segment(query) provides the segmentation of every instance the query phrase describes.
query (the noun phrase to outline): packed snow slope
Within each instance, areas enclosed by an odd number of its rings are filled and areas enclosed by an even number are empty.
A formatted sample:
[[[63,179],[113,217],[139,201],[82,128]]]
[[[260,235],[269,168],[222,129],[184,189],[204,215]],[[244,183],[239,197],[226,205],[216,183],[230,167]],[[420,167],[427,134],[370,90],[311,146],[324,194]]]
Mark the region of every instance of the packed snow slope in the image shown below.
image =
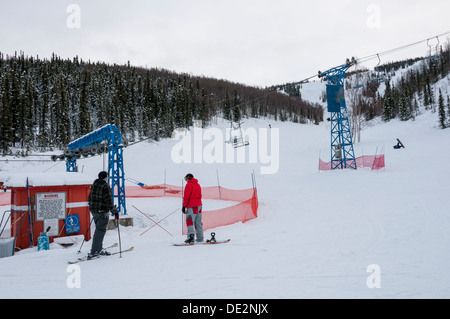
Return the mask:
[[[245,121],[243,128],[279,129],[279,170],[273,174],[260,174],[264,163],[176,164],[170,154],[179,141],[168,140],[152,143],[145,142],[125,148],[124,155],[126,177],[151,185],[163,183],[165,171],[167,184],[181,185],[183,176],[190,171],[205,186],[216,186],[218,173],[221,186],[233,189],[244,189],[252,187],[251,173],[255,173],[260,205],[257,219],[207,231],[207,236],[215,230],[217,239],[232,238],[229,244],[173,247],[171,243],[185,240],[181,233],[181,211],[164,220],[161,224],[173,237],[158,226],[140,236],[154,223],[133,208],[135,206],[156,220],[161,220],[182,205],[178,198],[127,199],[128,214],[134,218],[134,227],[120,227],[123,248],[136,247],[132,252],[80,263],[80,288],[68,288],[67,281],[73,273],[66,262],[77,258],[81,242],[67,249],[52,243],[50,251],[38,252],[35,248],[23,250],[12,257],[0,259],[0,298],[448,298],[450,294],[450,254],[450,215],[447,201],[450,188],[450,172],[448,168],[450,131],[437,128],[437,114],[428,112],[409,122],[373,123],[362,130],[361,142],[355,145],[356,156],[379,153],[383,147],[386,155],[386,168],[377,172],[367,169],[318,172],[318,159],[329,160],[329,122],[318,125],[304,125],[255,119]],[[3,171],[65,171],[65,163],[13,163],[2,163]],[[80,170],[94,178],[103,167],[101,156],[79,160]],[[118,241],[117,229],[106,232],[105,247]],[[231,204],[212,200],[203,202],[205,211]],[[394,151],[395,138],[400,138],[407,148]],[[214,126],[224,131],[229,124],[219,121]],[[87,242],[82,249],[83,254],[89,251],[91,243]]]

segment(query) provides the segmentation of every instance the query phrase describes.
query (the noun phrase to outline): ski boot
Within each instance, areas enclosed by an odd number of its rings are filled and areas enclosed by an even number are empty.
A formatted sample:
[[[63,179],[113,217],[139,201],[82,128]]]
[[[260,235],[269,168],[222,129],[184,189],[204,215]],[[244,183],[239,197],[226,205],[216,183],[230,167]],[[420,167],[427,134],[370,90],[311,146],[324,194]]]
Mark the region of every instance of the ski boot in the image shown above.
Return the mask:
[[[185,243],[190,245],[194,245],[195,241],[194,236],[194,234],[191,234],[187,240],[186,239]]]
[[[87,258],[89,259],[87,260],[102,256],[110,256],[111,254],[105,250],[102,250],[102,251],[95,253],[89,253]]]

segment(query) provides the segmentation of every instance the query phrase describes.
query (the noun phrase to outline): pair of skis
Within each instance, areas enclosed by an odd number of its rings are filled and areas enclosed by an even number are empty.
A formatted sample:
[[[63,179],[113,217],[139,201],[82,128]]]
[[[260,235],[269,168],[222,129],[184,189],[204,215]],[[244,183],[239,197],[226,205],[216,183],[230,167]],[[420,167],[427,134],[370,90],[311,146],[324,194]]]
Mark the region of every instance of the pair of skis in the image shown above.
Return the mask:
[[[85,261],[97,259],[102,257],[106,257],[116,255],[118,254],[132,251],[134,248],[135,247],[130,247],[130,248],[120,251],[113,252],[108,255],[98,255],[90,258],[86,255],[87,256],[80,257],[75,260],[71,261],[68,261],[69,264],[74,264]],[[104,250],[113,248],[118,247],[118,243],[116,243],[112,245],[103,249]]]

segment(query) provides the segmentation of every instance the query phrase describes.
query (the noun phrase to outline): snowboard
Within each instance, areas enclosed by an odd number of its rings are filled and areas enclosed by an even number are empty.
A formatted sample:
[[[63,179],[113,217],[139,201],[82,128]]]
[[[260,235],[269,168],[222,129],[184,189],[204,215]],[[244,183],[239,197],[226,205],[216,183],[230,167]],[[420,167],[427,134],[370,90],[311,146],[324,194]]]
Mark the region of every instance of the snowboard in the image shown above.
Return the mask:
[[[231,239],[227,239],[227,240],[220,241],[208,242],[195,243],[191,244],[186,243],[182,243],[176,244],[178,243],[171,244],[174,246],[188,246],[205,245],[210,245],[221,244],[228,243],[232,240]]]
[[[185,246],[204,245],[208,245],[221,244],[230,242],[231,239],[229,239],[221,241],[217,241],[215,238],[216,233],[215,235],[214,231],[212,234],[211,232],[211,239],[207,240],[206,242],[202,242],[196,243],[193,241],[194,239],[194,235],[190,235],[190,238],[192,241],[192,243],[186,243],[186,242],[178,244],[174,243],[173,246]]]

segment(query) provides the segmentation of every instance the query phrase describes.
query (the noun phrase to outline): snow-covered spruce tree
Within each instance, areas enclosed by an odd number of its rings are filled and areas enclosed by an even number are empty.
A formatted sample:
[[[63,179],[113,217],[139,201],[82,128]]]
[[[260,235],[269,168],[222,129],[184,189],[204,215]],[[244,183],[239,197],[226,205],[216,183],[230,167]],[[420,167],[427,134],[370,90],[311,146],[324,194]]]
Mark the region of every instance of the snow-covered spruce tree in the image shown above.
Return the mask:
[[[444,129],[446,128],[446,115],[444,101],[442,94],[441,89],[439,89],[438,106],[439,119],[439,123],[441,128]]]
[[[385,122],[389,121],[395,117],[395,103],[393,93],[389,81],[387,81],[386,84],[386,88],[384,97],[383,102],[383,107],[382,118]]]

